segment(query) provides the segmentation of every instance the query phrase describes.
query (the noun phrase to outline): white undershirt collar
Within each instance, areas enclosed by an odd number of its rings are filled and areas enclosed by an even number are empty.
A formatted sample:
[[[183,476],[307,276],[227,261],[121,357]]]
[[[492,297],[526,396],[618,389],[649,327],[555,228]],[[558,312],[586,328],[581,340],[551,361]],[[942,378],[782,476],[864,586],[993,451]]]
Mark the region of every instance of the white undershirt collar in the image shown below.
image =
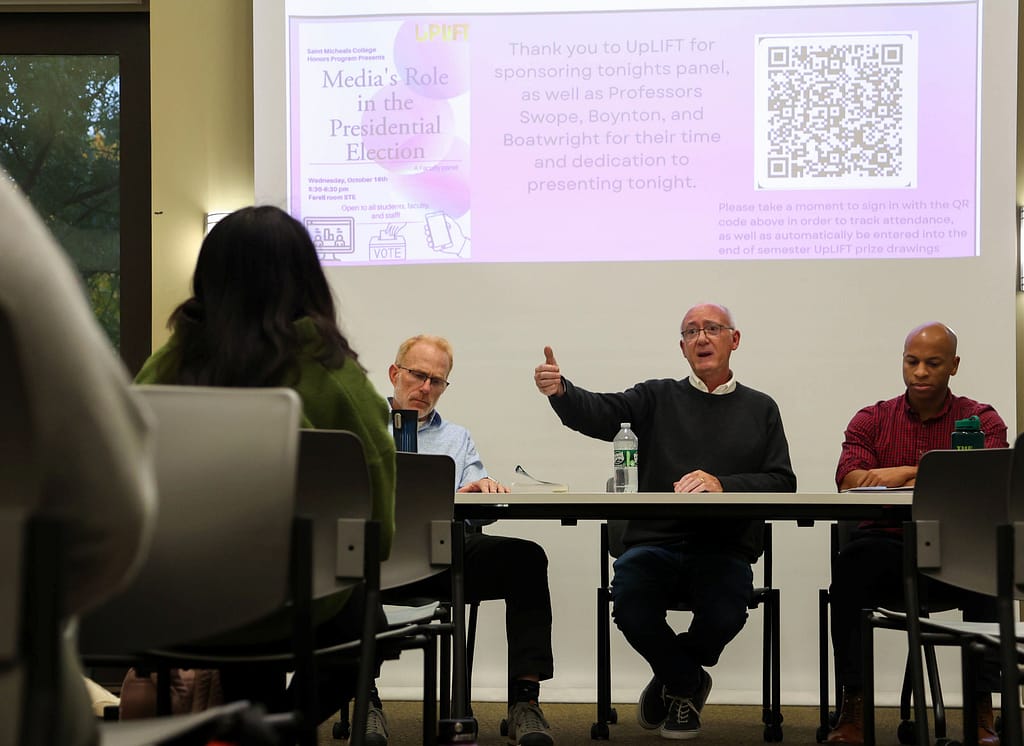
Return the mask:
[[[705,383],[693,373],[690,374],[689,381],[693,387],[700,391],[714,395],[725,395],[733,392],[737,386],[737,382],[733,374],[730,371],[730,377],[726,382],[718,386],[713,391],[709,391]]]

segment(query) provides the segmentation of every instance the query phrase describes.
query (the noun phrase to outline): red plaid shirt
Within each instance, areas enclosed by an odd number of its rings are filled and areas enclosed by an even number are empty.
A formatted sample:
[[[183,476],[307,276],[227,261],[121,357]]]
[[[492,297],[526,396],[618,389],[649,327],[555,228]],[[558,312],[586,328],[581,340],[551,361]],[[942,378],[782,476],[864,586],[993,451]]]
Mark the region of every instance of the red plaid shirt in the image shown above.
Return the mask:
[[[1008,448],[1006,424],[992,406],[947,392],[946,400],[940,412],[933,418],[922,421],[910,407],[906,394],[862,408],[854,415],[846,429],[841,453],[836,472],[836,485],[840,485],[848,473],[857,470],[917,465],[922,455],[930,450],[951,448],[951,434],[955,428],[955,421],[975,415],[979,417],[987,448]],[[898,528],[897,524],[865,523],[860,527]]]

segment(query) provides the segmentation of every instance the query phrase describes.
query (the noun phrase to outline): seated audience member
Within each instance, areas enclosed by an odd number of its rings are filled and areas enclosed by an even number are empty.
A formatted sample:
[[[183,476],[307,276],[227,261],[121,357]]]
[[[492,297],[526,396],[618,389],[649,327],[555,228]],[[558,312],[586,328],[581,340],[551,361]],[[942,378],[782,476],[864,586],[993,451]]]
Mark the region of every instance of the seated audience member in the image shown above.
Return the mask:
[[[127,582],[146,549],[155,517],[156,495],[151,456],[151,420],[130,393],[129,376],[89,309],[81,283],[66,257],[6,175],[0,170],[0,310],[8,319],[17,342],[32,424],[39,483],[39,503],[32,508],[38,514],[61,519],[66,563],[65,592],[58,605],[70,618],[88,611],[116,593]],[[59,743],[74,746],[95,743],[98,738],[86,684],[78,662],[73,623],[68,625],[61,657],[61,703],[55,717]]]
[[[509,742],[521,746],[552,746],[553,739],[539,704],[539,682],[553,677],[551,637],[552,612],[547,575],[547,558],[541,546],[524,539],[487,535],[471,524],[466,532],[464,590],[467,601],[505,599],[506,609],[506,630],[509,652]],[[509,493],[509,489],[488,476],[468,429],[443,419],[435,407],[447,387],[453,364],[453,349],[445,338],[421,334],[402,342],[388,374],[393,387],[392,408],[418,411],[417,452],[450,455],[454,460],[457,492]],[[445,572],[413,586],[416,592],[435,597],[447,597],[451,587],[450,573]],[[386,732],[383,740],[366,739],[368,744],[386,745]]]
[[[621,393],[592,393],[572,383],[562,375],[551,348],[545,348],[545,361],[535,368],[535,383],[563,424],[591,437],[612,441],[622,422],[630,422],[639,439],[639,488],[641,492],[793,492],[797,487],[778,405],[767,395],[738,383],[730,367],[731,353],[739,346],[740,334],[727,307],[703,303],[688,310],[682,319],[680,349],[692,372],[684,379],[647,380]],[[763,522],[746,520],[630,520],[622,537],[627,549],[615,562],[612,586],[613,617],[629,643],[646,659],[655,674],[640,696],[638,719],[643,728],[658,729],[664,739],[690,739],[700,735],[701,713],[713,683],[705,668],[716,664],[725,647],[744,626],[753,589],[752,565],[763,551]],[[694,611],[689,630],[677,635],[667,622],[666,610],[684,599]]]
[[[310,236],[299,222],[275,206],[243,207],[220,221],[203,240],[193,279],[193,295],[174,310],[169,321],[172,338],[146,362],[136,382],[237,387],[285,386],[296,390],[303,403],[302,427],[352,430],[362,441],[373,489],[373,518],[381,523],[382,557],[389,555],[394,529],[395,458],[393,441],[386,426],[388,407],[368,379],[358,357],[338,327],[333,299]],[[245,698],[262,702],[273,711],[285,708],[284,677],[225,669],[220,677],[226,700]],[[319,644],[358,638],[362,603],[350,603],[346,592],[313,607]],[[348,667],[326,670],[321,666],[319,687],[320,721],[330,716],[350,690],[356,672]],[[271,624],[258,629],[269,638]]]
[[[906,337],[903,354],[904,395],[859,409],[847,427],[836,474],[836,483],[840,490],[866,486],[899,487],[914,485],[921,456],[929,450],[949,448],[956,420],[976,415],[980,418],[986,447],[1008,447],[1006,425],[992,406],[952,394],[948,380],[958,371],[957,338],[953,330],[941,323],[929,323],[913,329]],[[860,609],[902,602],[902,530],[898,523],[862,522],[841,549],[833,567],[830,594],[832,609],[832,635],[837,677],[843,691],[840,717],[827,738],[831,744],[863,744],[863,726]],[[962,608],[966,621],[994,621],[996,616],[994,599],[926,579],[922,588],[930,600]],[[991,692],[999,689],[998,664],[987,660],[979,680],[978,738],[980,746],[998,746],[999,740],[994,731]]]

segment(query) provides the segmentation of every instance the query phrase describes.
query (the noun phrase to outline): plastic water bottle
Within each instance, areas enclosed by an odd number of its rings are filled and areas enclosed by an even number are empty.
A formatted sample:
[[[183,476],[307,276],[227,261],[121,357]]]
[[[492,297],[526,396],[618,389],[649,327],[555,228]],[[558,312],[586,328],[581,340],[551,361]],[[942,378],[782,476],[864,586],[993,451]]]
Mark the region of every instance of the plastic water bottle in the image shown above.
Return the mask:
[[[622,422],[613,444],[614,489],[616,493],[634,493],[638,491],[638,438],[630,428],[632,423]]]
[[[951,447],[956,450],[984,449],[985,434],[981,429],[980,419],[975,415],[970,417],[955,421],[955,429],[951,435]]]

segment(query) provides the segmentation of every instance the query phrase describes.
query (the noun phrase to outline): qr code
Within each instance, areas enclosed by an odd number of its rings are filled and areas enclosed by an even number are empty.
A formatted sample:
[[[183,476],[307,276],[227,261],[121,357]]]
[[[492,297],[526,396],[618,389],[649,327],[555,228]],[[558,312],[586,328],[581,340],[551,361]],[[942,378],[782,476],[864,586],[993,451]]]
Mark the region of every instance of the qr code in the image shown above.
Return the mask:
[[[914,188],[917,180],[917,76],[918,40],[916,32],[798,36],[758,36],[755,41],[755,187],[759,189],[831,189]]]

